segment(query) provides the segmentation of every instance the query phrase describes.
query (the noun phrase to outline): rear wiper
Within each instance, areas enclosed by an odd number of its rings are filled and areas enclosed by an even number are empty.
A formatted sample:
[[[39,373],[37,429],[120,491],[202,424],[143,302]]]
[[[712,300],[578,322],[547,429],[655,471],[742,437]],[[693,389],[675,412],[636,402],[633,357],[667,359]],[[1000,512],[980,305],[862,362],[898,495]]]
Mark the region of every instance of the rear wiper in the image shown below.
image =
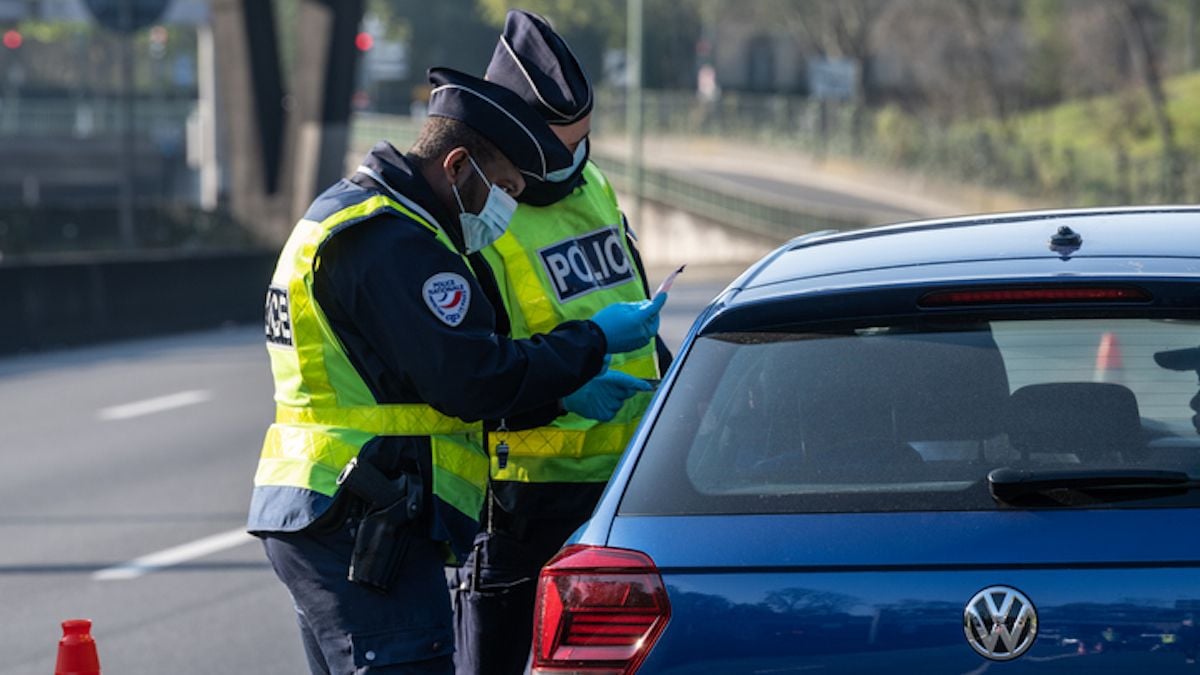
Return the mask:
[[[1060,491],[1088,492],[1109,494],[1120,493],[1124,496],[1149,492],[1183,492],[1200,486],[1200,480],[1193,480],[1187,473],[1179,471],[1122,469],[1076,470],[1021,470],[1009,468],[997,468],[988,473],[987,479],[990,493],[995,500],[1001,502],[1012,502],[1031,495],[1046,495]]]

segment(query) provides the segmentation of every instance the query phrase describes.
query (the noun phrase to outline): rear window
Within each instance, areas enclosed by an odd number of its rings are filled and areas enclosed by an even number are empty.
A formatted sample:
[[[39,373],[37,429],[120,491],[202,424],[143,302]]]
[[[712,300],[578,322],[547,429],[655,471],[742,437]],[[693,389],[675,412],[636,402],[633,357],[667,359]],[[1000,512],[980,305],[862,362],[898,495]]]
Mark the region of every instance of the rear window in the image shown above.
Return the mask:
[[[1031,470],[1150,469],[1181,471],[1200,478],[1200,441],[1189,404],[1198,393],[1197,372],[1166,368],[1200,367],[1200,321],[1139,319],[1058,319],[1030,321],[997,321],[934,331],[902,326],[871,326],[836,332],[741,332],[702,337],[695,342],[652,428],[620,506],[623,514],[674,514],[1001,509],[988,492],[986,474],[999,467]],[[1068,506],[1192,506],[1196,496],[1180,492],[1130,500],[1077,500]]]

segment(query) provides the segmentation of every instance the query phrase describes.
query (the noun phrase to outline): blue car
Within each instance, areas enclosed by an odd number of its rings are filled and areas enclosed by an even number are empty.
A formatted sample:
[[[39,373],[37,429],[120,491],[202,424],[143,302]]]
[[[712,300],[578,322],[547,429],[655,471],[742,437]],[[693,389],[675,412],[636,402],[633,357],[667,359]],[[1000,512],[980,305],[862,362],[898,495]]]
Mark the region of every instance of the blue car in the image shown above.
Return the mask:
[[[1152,208],[1039,212],[911,223],[867,230],[803,236],[774,251],[735,281],[699,317],[591,520],[543,571],[538,589],[533,666],[534,673],[752,674],[831,673],[1200,673],[1200,490],[1200,208]]]

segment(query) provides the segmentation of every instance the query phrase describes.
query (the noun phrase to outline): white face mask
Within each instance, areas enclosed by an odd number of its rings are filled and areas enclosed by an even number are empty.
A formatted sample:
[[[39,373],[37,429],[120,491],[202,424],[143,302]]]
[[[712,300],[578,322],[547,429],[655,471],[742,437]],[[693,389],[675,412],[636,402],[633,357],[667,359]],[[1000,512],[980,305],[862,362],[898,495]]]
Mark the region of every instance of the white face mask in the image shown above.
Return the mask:
[[[494,183],[490,183],[469,154],[468,159],[474,169],[489,188],[488,196],[481,211],[477,214],[467,212],[455,185],[450,186],[460,207],[460,220],[467,255],[476,253],[497,240],[505,233],[517,207],[517,201]]]
[[[573,159],[573,163],[570,167],[550,172],[546,174],[546,180],[549,182],[559,183],[569,179],[587,158],[587,137],[585,136],[577,145]]]

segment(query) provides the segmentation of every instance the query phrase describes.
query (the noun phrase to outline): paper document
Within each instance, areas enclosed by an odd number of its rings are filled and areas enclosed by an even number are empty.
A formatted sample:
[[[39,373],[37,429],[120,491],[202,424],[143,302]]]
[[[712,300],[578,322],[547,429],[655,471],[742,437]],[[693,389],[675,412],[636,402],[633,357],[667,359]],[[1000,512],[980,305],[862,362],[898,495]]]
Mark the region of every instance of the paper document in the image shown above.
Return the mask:
[[[670,290],[677,276],[684,271],[686,264],[684,264],[669,274],[666,277],[656,290],[652,297],[656,296],[662,293],[668,293]]]

